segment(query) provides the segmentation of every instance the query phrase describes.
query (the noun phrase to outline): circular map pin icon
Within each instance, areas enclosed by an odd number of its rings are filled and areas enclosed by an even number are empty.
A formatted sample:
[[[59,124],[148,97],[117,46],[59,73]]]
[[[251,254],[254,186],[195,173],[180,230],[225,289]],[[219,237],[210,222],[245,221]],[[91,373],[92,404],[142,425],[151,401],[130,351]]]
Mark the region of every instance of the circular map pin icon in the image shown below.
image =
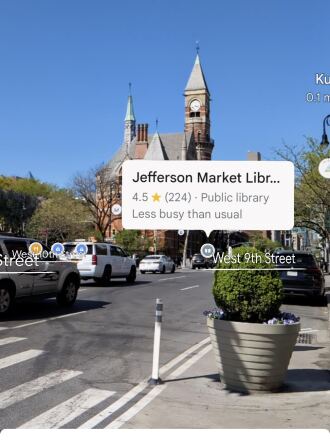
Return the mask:
[[[120,215],[122,211],[121,205],[117,204],[114,204],[111,208],[111,210],[112,214],[116,215]]]
[[[62,243],[54,243],[51,248],[51,250],[54,254],[58,255],[62,255],[64,252],[64,247]]]
[[[29,248],[29,252],[34,255],[37,256],[41,254],[43,250],[43,246],[38,242],[34,242],[30,244]]]
[[[214,255],[215,251],[215,247],[211,244],[210,243],[206,243],[201,246],[200,251],[201,255],[205,258],[210,258]]]
[[[321,161],[318,168],[319,169],[319,173],[325,178],[330,179],[330,158],[326,158]]]
[[[88,251],[88,248],[86,244],[84,243],[81,243],[77,244],[75,249],[75,253],[79,255],[86,255]]]

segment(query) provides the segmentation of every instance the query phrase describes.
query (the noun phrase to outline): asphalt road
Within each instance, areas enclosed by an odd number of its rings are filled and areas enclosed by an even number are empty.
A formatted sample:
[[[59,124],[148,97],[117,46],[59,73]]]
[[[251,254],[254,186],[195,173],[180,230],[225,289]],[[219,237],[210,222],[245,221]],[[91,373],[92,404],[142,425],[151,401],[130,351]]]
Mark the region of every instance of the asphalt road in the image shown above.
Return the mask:
[[[165,364],[208,336],[203,311],[214,307],[211,289],[213,273],[187,270],[169,274],[153,274],[139,275],[135,285],[128,285],[124,280],[113,281],[110,287],[100,287],[88,282],[82,284],[76,304],[69,312],[58,308],[53,300],[36,303],[25,303],[19,305],[9,320],[0,322],[0,428],[35,427],[63,427],[67,428],[88,427],[104,427],[143,396],[149,389],[140,383],[151,376],[155,299],[162,298],[164,305],[164,320],[162,328],[161,353],[160,365]],[[302,326],[323,331],[327,327],[325,307],[311,307],[306,301],[294,298],[284,308],[301,316]]]

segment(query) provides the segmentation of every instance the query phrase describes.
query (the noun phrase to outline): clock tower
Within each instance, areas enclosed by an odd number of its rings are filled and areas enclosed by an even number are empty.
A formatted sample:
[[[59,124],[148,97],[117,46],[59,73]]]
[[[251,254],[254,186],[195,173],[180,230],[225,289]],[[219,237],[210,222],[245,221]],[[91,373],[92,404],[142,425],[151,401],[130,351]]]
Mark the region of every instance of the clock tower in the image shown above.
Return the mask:
[[[185,132],[193,132],[196,150],[196,158],[199,160],[210,160],[214,144],[214,143],[210,136],[210,94],[205,79],[201,65],[199,55],[197,54],[194,65],[184,92],[185,100]]]

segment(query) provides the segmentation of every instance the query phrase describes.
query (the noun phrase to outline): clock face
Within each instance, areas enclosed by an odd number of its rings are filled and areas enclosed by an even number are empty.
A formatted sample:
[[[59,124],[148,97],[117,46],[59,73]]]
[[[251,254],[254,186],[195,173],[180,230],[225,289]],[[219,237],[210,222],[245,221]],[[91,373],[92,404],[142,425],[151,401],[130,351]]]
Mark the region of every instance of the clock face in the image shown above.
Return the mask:
[[[191,102],[190,106],[191,110],[195,112],[199,111],[200,107],[200,103],[199,100],[195,99]]]

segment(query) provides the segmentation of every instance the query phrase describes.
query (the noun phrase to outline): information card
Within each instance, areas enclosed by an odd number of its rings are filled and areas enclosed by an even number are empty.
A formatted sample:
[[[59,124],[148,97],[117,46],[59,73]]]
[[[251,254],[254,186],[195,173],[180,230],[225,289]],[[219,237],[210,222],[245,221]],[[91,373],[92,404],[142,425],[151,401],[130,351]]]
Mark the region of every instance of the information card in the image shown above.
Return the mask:
[[[294,225],[294,167],[291,162],[283,161],[150,161],[132,160],[124,162],[122,172],[122,217],[123,227],[127,229],[190,230],[204,230],[208,236],[214,230],[290,230]]]

